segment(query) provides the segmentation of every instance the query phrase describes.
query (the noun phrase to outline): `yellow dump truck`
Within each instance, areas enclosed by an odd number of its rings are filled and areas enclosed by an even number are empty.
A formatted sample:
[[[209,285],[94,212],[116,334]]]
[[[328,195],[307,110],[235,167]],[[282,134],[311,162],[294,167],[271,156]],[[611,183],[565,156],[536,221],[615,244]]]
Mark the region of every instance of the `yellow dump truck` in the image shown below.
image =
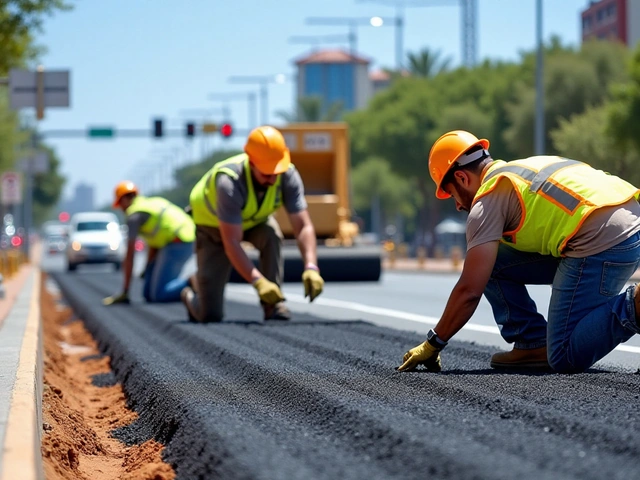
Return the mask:
[[[321,272],[326,281],[378,281],[381,273],[381,247],[377,245],[365,245],[358,242],[360,232],[357,224],[352,221],[352,213],[350,199],[350,168],[348,126],[344,123],[298,123],[277,128],[282,132],[291,154],[292,162],[300,174],[305,186],[305,194],[309,213],[315,228],[318,239],[318,261]],[[300,281],[303,265],[295,243],[287,241],[284,251],[285,265],[285,281]],[[293,239],[293,230],[283,207],[274,214],[286,239]]]

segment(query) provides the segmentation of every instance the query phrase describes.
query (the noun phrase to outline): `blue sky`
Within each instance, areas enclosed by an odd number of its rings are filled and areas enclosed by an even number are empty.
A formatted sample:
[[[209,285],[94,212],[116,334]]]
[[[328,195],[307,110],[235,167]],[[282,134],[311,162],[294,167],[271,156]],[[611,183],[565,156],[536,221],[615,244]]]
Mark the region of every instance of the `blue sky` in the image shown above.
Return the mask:
[[[150,128],[153,117],[163,117],[168,128],[182,128],[188,118],[221,121],[223,102],[207,99],[210,93],[258,91],[258,85],[239,85],[228,83],[229,76],[295,74],[293,60],[309,52],[310,46],[289,43],[292,35],[322,35],[347,33],[346,26],[307,26],[304,19],[315,16],[365,17],[374,16],[391,17],[396,13],[392,7],[353,0],[232,0],[76,0],[73,11],[60,13],[46,20],[38,42],[48,49],[41,62],[47,70],[69,69],[71,73],[71,109],[48,109],[40,130],[75,129],[105,125],[121,128]],[[98,203],[110,202],[115,183],[129,177],[147,189],[167,178],[172,164],[181,164],[223,144],[230,147],[241,147],[244,139],[237,136],[225,142],[218,138],[188,142],[184,138],[92,140],[86,139],[49,139],[62,160],[62,172],[68,179],[65,196],[80,182],[94,184]],[[520,51],[535,48],[535,0],[478,0],[478,59],[516,60]],[[426,47],[440,51],[457,65],[461,58],[461,10],[455,5],[407,8],[405,15],[404,42],[405,51],[416,52]],[[544,0],[544,39],[557,34],[565,44],[576,45],[580,42],[580,14],[589,0]],[[358,51],[372,61],[372,69],[395,65],[394,28],[359,27],[358,32]],[[275,124],[282,123],[274,112],[292,109],[294,104],[294,84],[289,82],[269,86],[269,122]],[[248,103],[239,98],[228,103],[233,122],[239,129],[248,126]]]

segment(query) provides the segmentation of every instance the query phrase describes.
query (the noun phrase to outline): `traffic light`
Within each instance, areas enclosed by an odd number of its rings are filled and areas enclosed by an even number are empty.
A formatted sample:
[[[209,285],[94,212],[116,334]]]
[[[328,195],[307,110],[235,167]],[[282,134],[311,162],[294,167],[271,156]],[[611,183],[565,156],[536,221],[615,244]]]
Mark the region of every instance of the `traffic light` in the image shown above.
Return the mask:
[[[68,212],[64,211],[63,211],[59,213],[58,218],[59,221],[64,223],[68,222],[70,218],[70,214]]]
[[[186,132],[185,130],[186,136],[190,138],[195,136],[195,124],[192,122],[190,122],[186,124]]]
[[[163,120],[161,119],[154,119],[153,124],[153,136],[157,138],[159,138],[163,137]]]
[[[231,136],[233,133],[233,128],[231,124],[229,123],[225,123],[220,126],[219,130],[223,137],[227,138]]]

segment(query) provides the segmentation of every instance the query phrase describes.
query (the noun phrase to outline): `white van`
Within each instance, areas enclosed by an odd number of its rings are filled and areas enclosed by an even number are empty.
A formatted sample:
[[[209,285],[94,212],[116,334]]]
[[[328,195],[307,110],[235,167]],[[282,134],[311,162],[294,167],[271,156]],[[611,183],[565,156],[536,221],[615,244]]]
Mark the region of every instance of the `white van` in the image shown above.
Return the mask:
[[[114,213],[104,212],[84,212],[75,214],[71,217],[69,225],[67,248],[68,271],[75,271],[79,264],[93,264],[110,263],[114,264],[116,270],[120,269],[124,256],[125,247],[118,219]]]

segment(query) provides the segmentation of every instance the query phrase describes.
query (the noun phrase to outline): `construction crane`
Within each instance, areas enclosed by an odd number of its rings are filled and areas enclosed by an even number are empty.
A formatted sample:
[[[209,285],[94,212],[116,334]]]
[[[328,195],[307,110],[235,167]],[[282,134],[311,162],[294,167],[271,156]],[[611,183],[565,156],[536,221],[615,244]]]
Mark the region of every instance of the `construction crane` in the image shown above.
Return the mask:
[[[404,8],[438,6],[459,6],[461,11],[461,60],[464,65],[468,67],[473,67],[477,61],[477,0],[356,0],[359,2],[375,3],[383,5],[391,6],[396,8],[396,25],[401,26],[404,24]],[[399,37],[399,44],[402,45],[402,32],[398,29],[397,34]]]

